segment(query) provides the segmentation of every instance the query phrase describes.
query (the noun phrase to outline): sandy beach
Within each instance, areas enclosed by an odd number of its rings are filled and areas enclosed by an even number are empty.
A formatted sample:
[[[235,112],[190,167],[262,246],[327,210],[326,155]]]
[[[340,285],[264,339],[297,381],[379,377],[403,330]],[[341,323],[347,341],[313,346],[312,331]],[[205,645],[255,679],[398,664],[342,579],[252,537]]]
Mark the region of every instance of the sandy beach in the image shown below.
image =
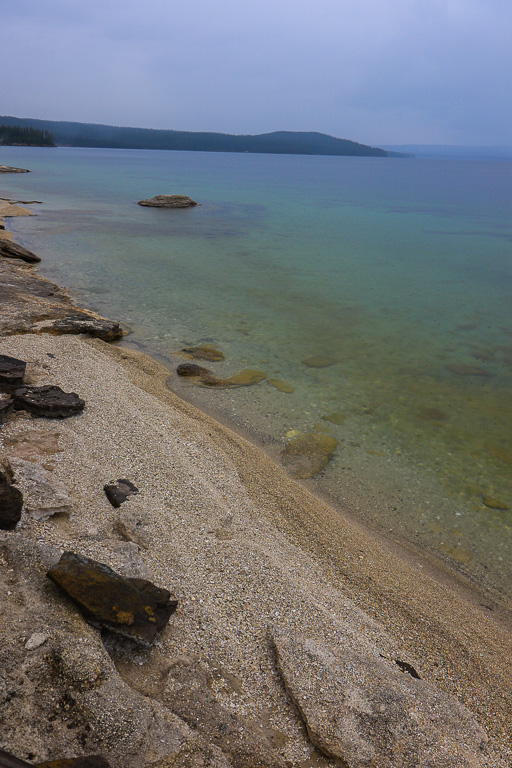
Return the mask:
[[[0,353],[27,361],[27,382],[32,385],[56,384],[86,400],[83,414],[62,420],[40,419],[18,410],[0,428],[0,455],[11,460],[15,474],[20,461],[40,465],[69,497],[70,510],[39,521],[25,509],[16,530],[0,532],[8,563],[26,546],[31,558],[52,559],[62,550],[71,550],[105,564],[123,575],[148,579],[176,595],[180,605],[154,647],[147,651],[100,634],[82,621],[74,631],[99,652],[120,684],[171,711],[222,754],[218,763],[161,763],[167,765],[286,765],[299,767],[341,765],[340,758],[315,749],[310,740],[320,741],[300,705],[282,661],[276,664],[281,636],[307,642],[335,656],[342,650],[395,668],[398,661],[415,669],[422,681],[451,696],[470,711],[490,740],[472,761],[453,754],[451,765],[507,767],[511,762],[512,644],[510,613],[437,564],[357,523],[349,510],[335,508],[316,497],[254,445],[170,392],[166,384],[171,372],[147,356],[122,346],[83,335],[44,333],[45,322],[76,310],[66,292],[56,288],[43,297],[26,291],[35,271],[17,260],[3,259],[0,264],[0,284],[14,313],[2,302]],[[7,704],[13,724],[1,727],[0,746],[22,758],[39,761],[71,756],[57,728],[54,740],[44,724],[27,729],[28,714]],[[114,766],[145,766],[168,757],[171,747],[132,741],[134,728],[131,732],[112,729],[74,745],[76,755],[102,752]],[[17,624],[2,622],[1,638],[23,665],[26,639],[34,631],[49,637],[40,653],[47,653],[58,634],[49,609],[46,625],[40,615],[30,626],[31,609],[15,604],[16,592],[12,587],[5,615]],[[140,490],[116,511],[106,499],[104,484],[126,477]],[[380,754],[360,765],[391,766]],[[325,681],[329,693],[337,690],[333,680]],[[296,686],[307,686],[308,669]],[[47,599],[59,600],[56,589]]]

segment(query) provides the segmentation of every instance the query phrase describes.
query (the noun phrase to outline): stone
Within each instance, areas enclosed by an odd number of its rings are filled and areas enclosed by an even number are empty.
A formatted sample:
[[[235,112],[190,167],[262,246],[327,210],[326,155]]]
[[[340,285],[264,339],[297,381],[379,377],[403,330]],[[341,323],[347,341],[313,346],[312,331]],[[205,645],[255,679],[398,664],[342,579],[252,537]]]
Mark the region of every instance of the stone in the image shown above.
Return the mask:
[[[109,483],[104,486],[104,490],[107,497],[113,507],[117,508],[131,496],[139,492],[137,487],[130,481],[126,479],[118,479],[116,483]]]
[[[7,166],[5,165],[0,165],[0,173],[26,173],[31,172],[27,169]]]
[[[50,579],[65,591],[78,606],[85,618],[94,626],[104,627],[129,638],[146,647],[150,647],[155,642],[158,632],[165,627],[172,613],[176,610],[178,603],[166,589],[159,588],[144,579],[122,577],[106,565],[67,550],[62,556],[58,564],[49,570],[47,574]]]
[[[239,373],[225,379],[221,379],[218,385],[221,388],[231,388],[254,385],[262,381],[266,378],[266,374],[260,371],[249,369],[244,369]]]
[[[23,384],[26,368],[26,362],[6,355],[0,355],[0,391],[11,392]]]
[[[19,259],[29,263],[36,263],[41,261],[41,258],[32,252],[24,248],[18,244],[12,241],[4,239],[0,239],[0,256],[8,258]]]
[[[34,387],[25,386],[14,391],[14,406],[16,410],[24,410],[36,416],[50,418],[64,418],[75,415],[83,410],[85,406],[85,402],[75,393],[65,393],[59,386],[49,385]]]
[[[500,500],[490,496],[483,496],[483,502],[485,506],[492,509],[497,510],[505,511],[509,509],[508,505],[504,502]]]
[[[77,312],[52,321],[49,323],[40,325],[39,330],[45,332],[55,334],[86,334],[104,341],[111,341],[119,339],[124,336],[124,332],[118,322],[99,317],[82,312]]]
[[[0,748],[0,768],[33,768],[33,764],[20,759],[5,751]],[[0,171],[1,173],[1,166]]]
[[[184,195],[158,195],[151,198],[139,201],[137,205],[164,208],[187,208],[199,205],[189,197]]]
[[[12,457],[24,459],[28,461],[38,461],[41,457],[45,457],[62,451],[64,449],[59,448],[59,443],[60,433],[41,430],[27,430],[27,431],[11,437],[6,436],[4,439],[4,444],[9,453]]]
[[[208,369],[193,363],[182,363],[177,368],[178,375],[191,378],[194,384],[204,387],[219,388],[233,388],[252,385],[260,382],[266,378],[266,374],[262,372],[249,369],[245,369],[239,373],[224,379],[219,379]]]
[[[8,397],[0,397],[0,424],[5,423],[14,410],[14,402],[12,398]]]
[[[293,476],[300,479],[311,478],[323,470],[333,455],[338,441],[330,435],[310,432],[298,436],[290,440],[280,454],[283,465],[287,467]]]
[[[200,345],[196,347],[186,347],[181,350],[192,358],[206,360],[212,362],[217,362],[225,359],[224,354],[219,350],[214,347],[204,344],[206,345]]]
[[[447,370],[456,375],[461,376],[472,376],[487,377],[492,375],[490,372],[482,368],[476,366],[463,364],[452,364],[447,366]]]
[[[40,647],[49,640],[49,635],[42,633],[33,633],[30,637],[25,644],[25,649],[31,651],[36,649]]]
[[[0,484],[11,484],[14,478],[14,474],[10,463],[8,459],[4,457],[0,457]]]
[[[328,421],[332,423],[337,425],[341,425],[345,422],[346,418],[346,414],[339,412],[334,412],[325,415],[321,417],[323,421]]]
[[[89,756],[54,760],[36,764],[35,768],[110,768],[110,763],[105,758],[100,755]]]
[[[427,421],[431,422],[437,426],[442,425],[445,421],[449,419],[449,414],[444,412],[439,409],[430,407],[419,407],[415,412],[416,417],[423,421]]]
[[[44,521],[57,514],[70,514],[72,510],[72,502],[68,495],[67,490],[60,482],[53,477],[52,473],[45,469],[38,463],[17,458],[11,458],[11,465],[15,474],[15,483],[20,489],[23,494],[25,510],[36,521]]]
[[[468,710],[454,698],[425,681],[411,675],[401,663],[390,663],[377,656],[364,655],[343,647],[332,649],[316,641],[274,629],[272,633],[278,667],[287,690],[299,710],[312,743],[326,755],[348,768],[456,768],[483,768],[483,749],[488,737]]]
[[[295,387],[288,383],[282,380],[273,378],[272,379],[268,379],[268,383],[279,391],[285,393],[290,394],[295,391]]]
[[[452,546],[443,544],[438,546],[438,548],[440,551],[451,559],[462,564],[465,564],[469,562],[473,559],[473,554],[470,552],[459,546]]]
[[[20,490],[12,485],[3,482],[0,486],[0,529],[5,530],[13,530],[20,520],[23,506],[23,496]]]
[[[327,355],[318,354],[308,357],[301,362],[308,367],[317,368],[322,368],[329,367],[337,363],[337,361],[331,357]]]

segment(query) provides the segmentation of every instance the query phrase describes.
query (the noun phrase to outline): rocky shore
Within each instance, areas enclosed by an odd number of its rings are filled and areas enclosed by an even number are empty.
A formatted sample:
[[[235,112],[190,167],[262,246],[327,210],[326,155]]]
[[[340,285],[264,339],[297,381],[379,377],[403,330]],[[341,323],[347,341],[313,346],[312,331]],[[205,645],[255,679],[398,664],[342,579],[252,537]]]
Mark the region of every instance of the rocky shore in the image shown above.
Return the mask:
[[[259,449],[171,393],[166,385],[170,372],[151,359],[112,342],[122,338],[122,327],[75,306],[65,290],[38,276],[22,256],[0,256],[0,382],[0,400],[7,402],[0,430],[0,489],[21,499],[18,521],[0,529],[0,582],[0,765],[40,764],[93,756],[96,762],[58,763],[119,768],[178,767],[301,768],[336,766],[388,768],[505,768],[511,764],[512,642],[510,614],[430,562],[355,523],[348,510],[334,509],[315,497]],[[31,403],[57,387],[84,403],[74,414],[34,411]],[[12,214],[9,201],[4,201],[0,217]]]

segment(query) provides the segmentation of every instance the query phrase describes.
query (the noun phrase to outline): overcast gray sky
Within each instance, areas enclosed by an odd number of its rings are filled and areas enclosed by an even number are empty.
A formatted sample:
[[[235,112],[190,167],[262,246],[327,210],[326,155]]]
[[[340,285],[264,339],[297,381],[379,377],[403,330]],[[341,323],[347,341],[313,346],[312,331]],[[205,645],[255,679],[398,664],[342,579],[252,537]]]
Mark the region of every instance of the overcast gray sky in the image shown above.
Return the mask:
[[[278,130],[315,130],[371,144],[412,143],[476,144],[487,145],[512,144],[511,76],[512,72],[512,0],[222,0],[42,0],[2,0],[0,7],[1,39],[0,54],[1,79],[0,114],[148,127],[250,133]]]

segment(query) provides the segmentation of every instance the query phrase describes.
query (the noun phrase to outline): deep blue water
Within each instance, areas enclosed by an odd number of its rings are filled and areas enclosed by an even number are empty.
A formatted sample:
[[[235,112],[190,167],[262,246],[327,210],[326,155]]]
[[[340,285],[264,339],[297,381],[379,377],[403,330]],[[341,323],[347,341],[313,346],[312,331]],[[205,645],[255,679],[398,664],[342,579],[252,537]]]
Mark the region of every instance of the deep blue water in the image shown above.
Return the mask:
[[[346,503],[371,524],[414,543],[495,590],[510,591],[510,547],[512,528],[512,330],[511,305],[512,249],[512,163],[504,161],[319,157],[78,149],[1,148],[0,163],[29,167],[33,173],[0,178],[4,196],[41,200],[33,218],[10,221],[20,240],[43,256],[42,273],[74,289],[82,302],[109,316],[123,319],[133,330],[126,342],[141,345],[173,364],[182,345],[213,341],[227,355],[225,363],[211,365],[223,375],[250,366],[295,387],[290,395],[266,383],[230,392],[192,391],[188,383],[176,382],[176,390],[252,434],[276,455],[291,431],[329,430],[340,442],[335,456],[316,484],[319,489]],[[138,207],[135,201],[159,193],[186,193],[202,204],[195,209],[172,211]],[[335,362],[327,368],[309,368],[302,361],[313,354],[327,355]],[[483,501],[496,500],[507,510],[494,509]]]

